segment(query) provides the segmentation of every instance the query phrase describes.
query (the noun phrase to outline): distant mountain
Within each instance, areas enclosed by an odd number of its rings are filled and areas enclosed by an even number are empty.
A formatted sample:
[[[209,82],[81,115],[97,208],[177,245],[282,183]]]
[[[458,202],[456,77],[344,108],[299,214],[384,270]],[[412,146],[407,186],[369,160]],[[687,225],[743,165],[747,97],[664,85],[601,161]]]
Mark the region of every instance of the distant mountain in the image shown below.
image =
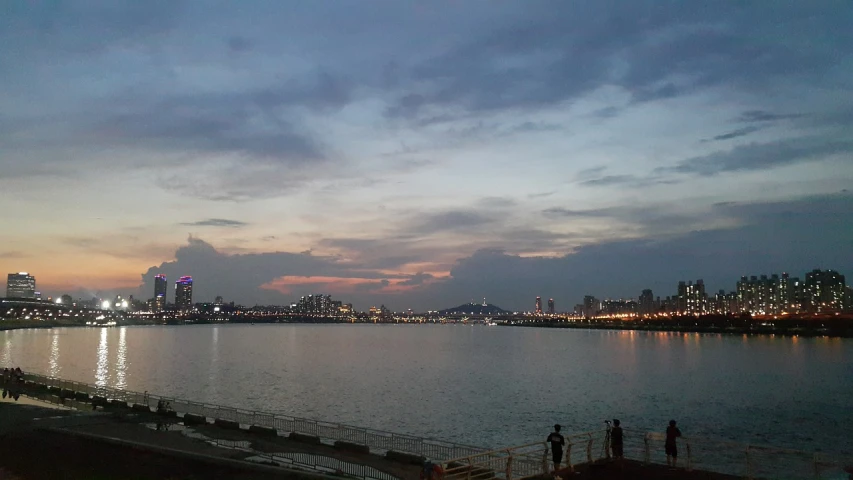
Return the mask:
[[[501,307],[490,304],[482,304],[468,303],[470,304],[465,304],[455,307],[439,311],[439,314],[444,315],[499,315],[512,313],[499,308]]]

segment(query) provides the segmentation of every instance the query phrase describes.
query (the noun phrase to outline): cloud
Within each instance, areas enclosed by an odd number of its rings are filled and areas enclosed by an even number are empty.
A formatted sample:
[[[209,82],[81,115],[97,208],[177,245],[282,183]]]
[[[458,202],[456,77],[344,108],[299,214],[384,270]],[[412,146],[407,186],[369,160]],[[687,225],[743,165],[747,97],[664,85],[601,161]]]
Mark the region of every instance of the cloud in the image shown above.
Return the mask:
[[[240,53],[248,51],[255,45],[251,40],[241,36],[233,36],[228,38],[227,43],[229,50],[236,53]]]
[[[619,175],[609,175],[597,178],[593,178],[581,181],[579,185],[594,187],[603,187],[619,185],[638,187],[644,187],[659,184],[671,184],[678,183],[678,180],[670,178],[663,177],[659,175],[643,176],[621,174]]]
[[[686,159],[672,167],[661,167],[655,170],[659,173],[673,172],[685,174],[712,175],[728,172],[761,170],[800,163],[824,160],[835,155],[853,153],[853,140],[827,138],[814,136],[781,140],[761,144],[755,143],[736,147],[728,151],[718,152],[703,156]]]
[[[181,225],[188,226],[200,226],[223,227],[231,227],[229,228],[241,227],[249,225],[245,222],[234,220],[215,218],[210,218],[194,222],[185,223],[181,223]]]
[[[735,138],[742,137],[761,130],[761,127],[753,126],[750,126],[742,128],[723,134],[719,135],[713,137],[712,140],[717,141],[727,140]]]
[[[445,231],[464,230],[496,222],[492,216],[473,211],[456,210],[430,214],[425,214],[414,220],[410,230],[415,233],[422,234],[428,234]]]
[[[4,251],[0,252],[0,259],[11,259],[26,258],[31,255],[21,251],[11,250],[9,251]]]
[[[434,276],[428,273],[418,272],[417,274],[413,275],[408,279],[400,283],[400,285],[411,286],[421,285],[430,280],[434,278]]]
[[[643,288],[651,288],[659,296],[675,295],[677,281],[704,279],[710,293],[718,289],[732,290],[740,276],[788,272],[795,277],[815,268],[832,268],[848,274],[853,270],[853,258],[848,254],[853,245],[853,195],[828,195],[808,197],[782,202],[736,204],[717,207],[725,213],[740,219],[740,226],[670,236],[620,240],[585,245],[566,255],[558,257],[531,257],[509,254],[499,250],[482,250],[457,262],[447,280],[430,286],[420,294],[425,298],[444,299],[442,306],[457,303],[472,297],[486,296],[504,308],[530,310],[535,296],[552,297],[566,309],[582,301],[583,295],[590,294],[602,298],[636,297]]]
[[[740,117],[738,117],[737,121],[742,122],[771,122],[781,120],[794,119],[804,117],[806,114],[776,114],[761,110],[750,110],[742,113]]]

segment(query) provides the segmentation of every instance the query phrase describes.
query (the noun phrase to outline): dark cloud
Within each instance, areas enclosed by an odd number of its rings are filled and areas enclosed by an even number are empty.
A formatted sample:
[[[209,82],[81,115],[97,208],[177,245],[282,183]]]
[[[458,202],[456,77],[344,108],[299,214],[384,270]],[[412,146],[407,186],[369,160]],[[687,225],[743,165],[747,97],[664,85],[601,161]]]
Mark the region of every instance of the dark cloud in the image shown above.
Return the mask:
[[[777,114],[760,110],[749,110],[751,111],[746,111],[738,117],[737,121],[742,122],[771,122],[781,120],[796,119],[805,116],[805,114]]]
[[[725,9],[690,3],[670,3],[664,8],[654,2],[603,2],[597,1],[532,6],[513,25],[498,25],[495,29],[416,66],[410,72],[411,79],[418,79],[418,87],[404,92],[387,111],[391,117],[421,118],[451,109],[484,112],[510,108],[536,108],[578,98],[603,84],[618,85],[633,93],[635,103],[664,99],[722,85],[751,91],[764,87],[776,78],[793,75],[818,79],[853,48],[839,41],[804,49],[794,33],[824,22],[839,33],[844,30],[832,7],[808,9],[810,17],[802,17],[798,7],[782,7],[768,19],[766,9],[744,5]],[[773,24],[776,42],[763,41],[767,27]],[[615,74],[613,62],[622,62],[624,73]],[[711,26],[718,22],[729,24],[729,29]],[[780,34],[779,30],[791,32],[790,38]]]
[[[428,234],[445,231],[462,230],[489,224],[496,221],[492,216],[474,211],[466,211],[460,210],[429,214],[424,214],[414,221],[410,231],[421,234]]]
[[[141,298],[149,298],[153,292],[154,274],[164,274],[171,280],[188,274],[194,278],[194,297],[199,301],[205,301],[221,295],[249,304],[286,303],[293,297],[261,287],[281,277],[324,277],[378,280],[396,277],[371,271],[360,270],[341,263],[338,258],[330,256],[316,256],[309,253],[294,253],[280,252],[237,254],[231,255],[220,252],[210,244],[196,237],[190,237],[187,244],[175,251],[175,259],[150,268],[142,277],[143,284],[140,288]]]
[[[663,167],[656,169],[658,173],[672,172],[685,174],[712,175],[728,172],[761,170],[800,163],[822,160],[835,155],[853,153],[853,140],[837,139],[818,137],[800,137],[761,144],[755,143],[736,147],[730,150],[687,159],[672,167]]]
[[[240,36],[233,36],[228,38],[227,43],[229,50],[236,53],[240,53],[248,51],[253,47],[254,43],[250,40],[244,37]]]
[[[753,126],[750,126],[742,128],[723,134],[719,135],[713,137],[712,140],[717,141],[727,140],[735,138],[742,137],[761,130],[763,127]]]
[[[409,286],[414,286],[421,285],[427,281],[434,278],[434,276],[427,273],[419,272],[412,276],[408,279],[400,283],[400,285]]]
[[[637,187],[643,187],[660,184],[673,184],[679,182],[675,179],[663,177],[659,175],[646,176],[642,176],[619,174],[621,175],[609,175],[597,178],[593,178],[581,181],[579,185],[594,187],[601,187],[619,185]]]
[[[526,195],[529,199],[544,198],[554,195],[557,191],[548,191],[546,192],[542,192],[530,194]]]
[[[660,296],[675,295],[677,281],[703,278],[710,292],[720,289],[732,290],[740,276],[787,272],[800,277],[812,268],[832,268],[848,274],[853,272],[853,258],[848,254],[853,246],[853,195],[833,195],[806,198],[784,202],[729,205],[719,207],[740,220],[742,225],[734,228],[695,231],[677,236],[625,240],[586,245],[563,257],[525,257],[508,254],[500,250],[484,250],[458,261],[447,281],[432,285],[419,294],[424,298],[444,302],[439,307],[461,302],[473,296],[486,296],[505,308],[530,310],[535,296],[552,297],[567,309],[582,301],[583,295],[591,294],[601,298],[636,297],[643,288],[651,288]]]
[[[223,227],[231,227],[229,228],[241,227],[249,225],[245,222],[234,220],[215,218],[210,218],[208,219],[202,220],[194,222],[184,223],[180,225],[189,226],[200,226]]]

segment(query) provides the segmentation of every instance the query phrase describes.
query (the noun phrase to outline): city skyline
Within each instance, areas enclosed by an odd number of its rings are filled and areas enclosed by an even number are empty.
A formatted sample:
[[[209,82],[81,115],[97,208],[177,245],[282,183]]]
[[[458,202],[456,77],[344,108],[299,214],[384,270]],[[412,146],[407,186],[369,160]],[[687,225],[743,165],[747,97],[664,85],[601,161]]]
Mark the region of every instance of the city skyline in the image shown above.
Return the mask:
[[[192,274],[195,299],[224,295],[242,304],[283,304],[310,293],[324,291],[363,307],[383,304],[400,311],[450,305],[485,296],[512,310],[529,310],[531,295],[553,298],[563,311],[590,292],[605,298],[636,297],[644,288],[667,293],[674,279],[698,279],[730,291],[739,277],[757,272],[853,271],[853,161],[853,67],[847,3],[829,1],[767,6],[683,2],[656,9],[656,2],[376,2],[369,7],[320,1],[300,4],[255,1],[212,8],[199,1],[114,4],[105,10],[86,3],[58,4],[27,2],[0,17],[0,187],[5,223],[0,269],[36,275],[40,291],[86,298],[151,297],[157,273],[173,281]]]
[[[589,294],[583,295],[583,301],[572,308],[558,311],[553,297],[547,300],[547,311],[543,309],[542,296],[535,296],[533,309],[513,309],[517,313],[525,313],[539,316],[572,314],[590,317],[600,314],[607,316],[647,317],[660,313],[670,315],[738,315],[745,313],[756,315],[847,313],[853,311],[853,286],[848,285],[844,274],[835,270],[814,269],[804,273],[804,280],[785,272],[779,273],[740,276],[733,291],[707,289],[704,280],[679,280],[675,289],[656,296],[652,289],[644,289],[636,296],[599,298]],[[214,300],[193,298],[193,276],[181,276],[175,283],[175,303],[167,303],[167,275],[156,273],[153,296],[147,300],[138,298],[140,310],[157,313],[172,305],[177,312],[189,312],[199,305],[224,305],[224,297],[217,294]],[[333,301],[330,294],[313,292],[277,305],[270,304],[241,305],[247,307],[288,307],[297,312],[333,315],[367,310],[339,300]],[[53,297],[35,291],[35,277],[26,272],[8,273],[7,298],[53,301]],[[70,294],[56,295],[56,303],[69,305],[73,303]],[[77,298],[82,303],[99,305],[103,298],[94,297],[91,301],[87,298]],[[443,310],[446,306],[433,305],[418,312]],[[413,308],[387,310],[401,312],[416,312]],[[114,304],[117,309],[122,297],[119,293]],[[129,300],[132,308],[134,296],[130,294]],[[473,301],[460,306],[475,305]],[[484,296],[482,306],[488,305]],[[373,311],[377,306],[371,305],[369,310]],[[232,301],[231,306],[242,304]],[[124,300],[124,309],[129,306]]]

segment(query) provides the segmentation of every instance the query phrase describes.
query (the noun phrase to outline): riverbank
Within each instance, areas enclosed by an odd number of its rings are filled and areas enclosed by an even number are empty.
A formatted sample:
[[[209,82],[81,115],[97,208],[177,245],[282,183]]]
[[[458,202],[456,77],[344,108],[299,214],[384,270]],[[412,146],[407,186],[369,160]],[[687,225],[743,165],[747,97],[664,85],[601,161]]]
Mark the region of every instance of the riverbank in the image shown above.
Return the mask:
[[[773,320],[765,322],[754,320],[743,322],[728,322],[706,321],[691,318],[687,320],[620,320],[598,321],[583,320],[573,321],[546,321],[503,323],[498,325],[519,327],[612,330],[652,332],[685,333],[739,335],[774,335],[796,337],[818,337],[853,338],[853,320],[849,319],[808,320],[798,319]]]
[[[47,321],[35,320],[0,320],[0,331],[26,329],[40,329],[88,327],[101,328],[103,325],[88,325],[77,322],[65,321],[57,321],[51,320]],[[122,321],[110,326],[116,326],[120,327],[127,326],[134,326],[155,325],[159,324],[152,321],[142,320],[137,321]]]

